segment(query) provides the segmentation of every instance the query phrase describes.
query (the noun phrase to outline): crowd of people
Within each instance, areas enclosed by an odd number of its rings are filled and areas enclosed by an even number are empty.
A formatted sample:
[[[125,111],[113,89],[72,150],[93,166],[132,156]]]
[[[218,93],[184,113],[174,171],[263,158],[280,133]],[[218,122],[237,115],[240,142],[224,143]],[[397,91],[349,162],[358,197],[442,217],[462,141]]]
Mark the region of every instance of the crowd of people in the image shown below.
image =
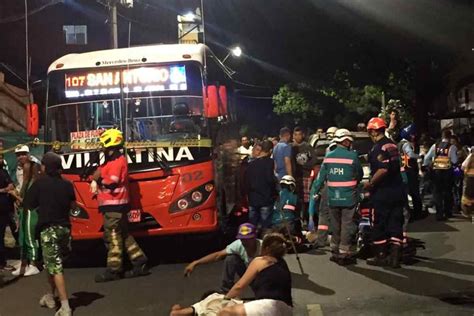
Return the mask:
[[[474,162],[472,151],[461,145],[459,139],[448,130],[443,130],[441,139],[431,144],[419,141],[413,124],[396,132],[382,118],[374,117],[364,127],[374,145],[367,156],[371,177],[365,182],[359,153],[352,149],[355,134],[344,128],[330,127],[325,134],[320,130],[316,135],[329,141],[324,157],[318,156],[314,147],[308,142],[303,127],[281,128],[279,136],[251,142],[247,136],[242,137],[241,144],[236,153],[239,157],[241,193],[239,206],[248,210],[248,218],[239,226],[236,240],[223,249],[192,262],[185,268],[184,275],[190,275],[198,265],[224,260],[224,271],[220,288],[190,307],[172,306],[171,315],[193,315],[211,311],[219,315],[258,315],[263,312],[273,311],[272,315],[292,315],[291,276],[284,258],[287,248],[296,251],[295,244],[308,248],[330,247],[331,253],[330,260],[342,266],[356,263],[358,255],[355,240],[359,207],[363,199],[369,196],[371,211],[371,252],[366,264],[401,268],[401,254],[406,243],[407,222],[427,217],[427,212],[434,208],[437,220],[444,221],[458,212],[471,219],[473,213],[473,195]],[[45,153],[41,161],[30,155],[28,145],[19,145],[16,149],[17,165],[13,180],[3,166],[4,160],[0,156],[0,269],[17,276],[31,276],[39,273],[43,268],[47,271],[49,290],[39,300],[41,306],[56,308],[56,294],[61,305],[55,315],[71,315],[62,263],[70,250],[70,231],[69,212],[76,207],[73,185],[61,177],[61,157],[52,152]],[[96,282],[114,281],[123,277],[130,278],[149,274],[146,255],[128,232],[126,215],[130,208],[127,161],[124,155],[122,133],[116,129],[109,129],[101,134],[100,139],[106,161],[93,172],[90,193],[96,196],[104,221],[104,237],[107,247],[107,268],[95,277]],[[21,250],[21,262],[16,266],[8,266],[5,255],[4,238],[6,227],[10,228]],[[247,285],[256,293],[253,301],[241,301],[241,293]],[[124,272],[123,256],[128,255],[133,268]],[[432,192],[433,203],[423,203],[423,197]]]

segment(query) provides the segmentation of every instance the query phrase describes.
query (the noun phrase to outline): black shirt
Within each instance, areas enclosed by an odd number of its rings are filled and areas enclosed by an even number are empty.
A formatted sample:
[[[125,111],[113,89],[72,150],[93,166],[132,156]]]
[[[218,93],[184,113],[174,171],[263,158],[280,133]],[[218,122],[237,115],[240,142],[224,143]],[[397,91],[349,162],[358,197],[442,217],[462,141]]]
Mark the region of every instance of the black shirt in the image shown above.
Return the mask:
[[[29,191],[24,204],[29,208],[38,208],[38,223],[37,228],[39,233],[43,229],[53,225],[60,225],[70,227],[69,215],[71,203],[76,200],[74,190],[72,183],[59,176],[55,177],[45,175],[33,183]]]
[[[253,291],[254,289],[256,299],[271,299],[283,301],[289,306],[293,306],[292,302],[291,289],[292,286],[291,281],[291,274],[284,259],[280,259],[279,261],[259,272],[253,282]]]
[[[274,160],[269,157],[261,157],[263,158],[258,158],[250,162],[247,168],[245,175],[249,204],[251,206],[258,207],[273,205],[276,195],[276,178],[274,172]]]
[[[301,178],[306,177],[304,178],[310,177],[312,171],[317,162],[317,158],[313,147],[305,141],[299,144],[295,142],[292,143],[292,159],[294,171],[295,178]]]
[[[398,200],[403,199],[403,182],[400,169],[401,167],[400,157],[397,146],[389,139],[383,136],[373,147],[369,153],[369,160],[372,177],[379,169],[387,169],[388,173],[376,184],[373,193],[375,199],[379,197],[382,199]]]
[[[13,200],[11,196],[8,192],[3,192],[5,193],[0,193],[0,217],[7,217],[12,212],[14,208],[13,204]],[[3,169],[0,169],[0,189],[4,189],[8,187],[8,185],[12,183],[12,181],[7,171]]]

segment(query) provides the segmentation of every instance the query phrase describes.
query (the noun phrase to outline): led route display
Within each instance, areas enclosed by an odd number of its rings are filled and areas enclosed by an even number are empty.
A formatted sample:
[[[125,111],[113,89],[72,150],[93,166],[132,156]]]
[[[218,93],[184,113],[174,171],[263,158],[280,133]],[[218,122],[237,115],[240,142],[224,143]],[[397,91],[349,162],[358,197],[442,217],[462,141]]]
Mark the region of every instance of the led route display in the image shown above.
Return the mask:
[[[88,96],[114,94],[120,94],[122,85],[124,93],[135,92],[177,91],[187,90],[186,71],[184,65],[172,65],[168,66],[144,67],[137,68],[106,69],[77,73],[65,73],[65,98],[75,98]]]

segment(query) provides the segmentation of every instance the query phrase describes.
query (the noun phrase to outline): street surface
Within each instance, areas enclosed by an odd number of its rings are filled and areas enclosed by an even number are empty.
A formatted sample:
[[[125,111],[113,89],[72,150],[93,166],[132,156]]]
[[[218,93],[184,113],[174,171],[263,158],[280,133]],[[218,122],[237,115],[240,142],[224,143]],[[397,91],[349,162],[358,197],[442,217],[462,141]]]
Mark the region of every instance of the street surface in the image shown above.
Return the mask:
[[[305,274],[301,275],[294,255],[287,255],[286,259],[293,274],[293,297],[295,305],[295,315],[468,315],[474,315],[474,225],[460,218],[453,219],[446,223],[434,221],[433,215],[424,220],[411,225],[412,237],[423,241],[426,249],[418,249],[417,263],[398,270],[370,267],[360,260],[356,266],[341,267],[329,261],[328,250],[314,251],[300,255]],[[75,315],[167,315],[172,304],[186,305],[197,301],[204,292],[218,288],[222,263],[198,266],[190,278],[183,278],[185,262],[202,253],[199,249],[203,240],[186,240],[154,239],[142,242],[151,259],[152,272],[150,276],[101,284],[93,283],[94,275],[103,269],[105,261],[103,250],[95,244],[90,251],[81,251],[81,258],[76,257],[66,271],[67,285]],[[9,277],[5,277],[6,284],[0,290],[0,315],[54,315],[53,311],[38,307],[38,300],[46,288],[44,271],[41,275],[13,280]],[[247,292],[248,297],[252,297],[252,292]],[[82,245],[85,249],[90,245]]]

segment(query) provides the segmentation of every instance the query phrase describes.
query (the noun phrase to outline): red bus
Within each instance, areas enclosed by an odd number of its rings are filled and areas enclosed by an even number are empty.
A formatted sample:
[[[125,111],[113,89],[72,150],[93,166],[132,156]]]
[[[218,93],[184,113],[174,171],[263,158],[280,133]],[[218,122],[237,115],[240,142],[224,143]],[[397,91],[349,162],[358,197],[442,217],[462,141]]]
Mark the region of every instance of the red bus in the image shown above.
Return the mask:
[[[168,234],[199,233],[214,231],[218,226],[214,169],[212,154],[211,126],[227,113],[227,92],[225,87],[208,86],[205,71],[206,46],[199,44],[177,44],[173,45],[159,45],[108,50],[66,55],[52,63],[48,70],[48,81],[45,132],[45,141],[59,144],[53,147],[62,157],[64,176],[74,184],[78,205],[77,209],[71,211],[72,233],[74,239],[97,239],[103,236],[102,217],[98,210],[97,202],[89,191],[90,170],[102,162],[98,141],[98,136],[102,130],[113,127],[119,128],[126,136],[126,153],[129,164],[129,170],[132,210],[129,214],[130,230],[135,236],[148,236]]]

